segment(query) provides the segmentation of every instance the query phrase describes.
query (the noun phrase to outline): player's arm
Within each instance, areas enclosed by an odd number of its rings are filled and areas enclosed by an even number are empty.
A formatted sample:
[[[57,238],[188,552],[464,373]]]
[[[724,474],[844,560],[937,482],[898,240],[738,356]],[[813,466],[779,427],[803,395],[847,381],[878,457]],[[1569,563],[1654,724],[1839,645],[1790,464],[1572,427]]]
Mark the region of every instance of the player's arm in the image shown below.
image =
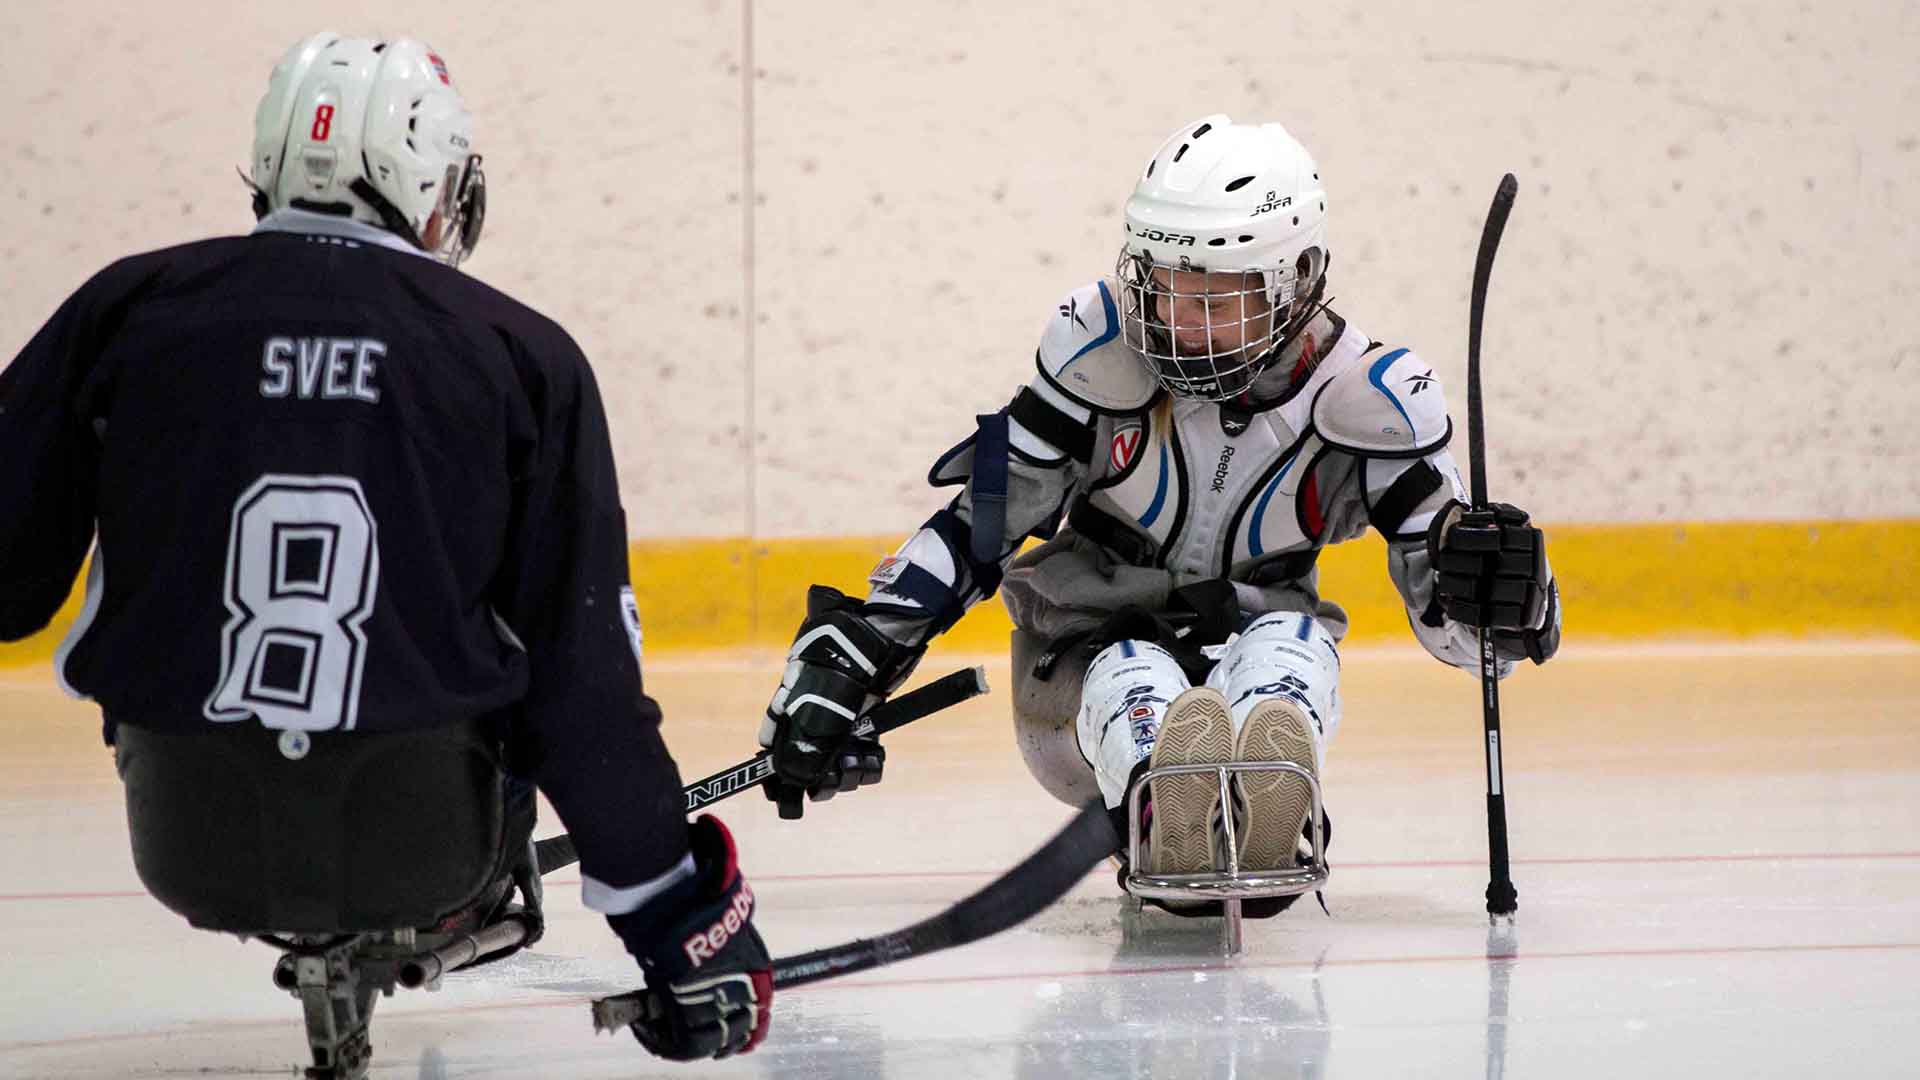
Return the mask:
[[[1502,504],[1490,513],[1488,522],[1468,521],[1477,531],[1459,532],[1462,486],[1456,462],[1447,447],[1452,431],[1441,388],[1430,367],[1409,351],[1381,345],[1368,353],[1357,370],[1340,375],[1314,404],[1315,423],[1325,439],[1361,457],[1359,476],[1369,522],[1387,541],[1389,574],[1405,605],[1415,638],[1438,660],[1477,673],[1479,626],[1492,627],[1501,678],[1520,660],[1546,661],[1558,647],[1560,618],[1557,588],[1546,559],[1544,539],[1519,509]]]
[[[646,972],[655,1010],[634,1032],[652,1052],[675,1058],[720,1056],[749,1049],[764,1034],[771,998],[770,959],[750,921],[754,899],[738,871],[730,838],[714,818],[688,828],[679,773],[660,737],[661,710],[642,688],[638,615],[629,583],[626,530],[604,410],[590,371],[572,344],[561,335],[551,362],[521,369],[531,411],[517,441],[517,471],[509,545],[494,592],[495,611],[526,655],[528,687],[513,733],[511,761],[545,792],[578,847],[584,905],[603,914]]]
[[[769,794],[794,808],[801,790],[818,799],[880,780],[885,757],[876,740],[851,737],[853,722],[905,680],[930,642],[995,590],[1026,537],[1052,535],[1072,493],[1087,473],[1103,393],[1151,394],[1152,383],[1131,355],[1108,356],[1100,351],[1115,341],[1118,322],[1103,282],[1071,293],[1042,333],[1035,379],[995,413],[977,416],[974,431],[937,461],[928,475],[933,487],[959,487],[958,494],[872,571],[864,601],[816,585],[760,733],[761,744],[772,749],[776,777]],[[1117,360],[1129,366],[1118,373],[1135,381],[1116,387],[1114,378],[1076,381],[1083,371],[1097,372]]]
[[[45,627],[66,598],[93,537],[100,444],[94,420],[104,421],[104,407],[94,405],[100,390],[94,379],[98,359],[140,290],[155,274],[151,262],[125,259],[102,271],[66,301],[0,374],[0,506],[0,641],[21,639]]]

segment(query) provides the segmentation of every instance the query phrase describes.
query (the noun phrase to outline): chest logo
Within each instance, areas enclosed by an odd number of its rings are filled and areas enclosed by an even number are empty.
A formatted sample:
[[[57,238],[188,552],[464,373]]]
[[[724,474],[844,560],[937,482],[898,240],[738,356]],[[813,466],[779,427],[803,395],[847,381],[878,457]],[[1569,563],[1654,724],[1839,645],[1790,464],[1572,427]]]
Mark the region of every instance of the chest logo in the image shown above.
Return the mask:
[[[1228,445],[1223,450],[1212,479],[1211,492],[1216,493],[1223,493],[1225,482],[1235,450],[1234,446]]]
[[[1144,427],[1136,422],[1116,428],[1110,443],[1110,465],[1115,473],[1124,472],[1136,459],[1144,439]]]

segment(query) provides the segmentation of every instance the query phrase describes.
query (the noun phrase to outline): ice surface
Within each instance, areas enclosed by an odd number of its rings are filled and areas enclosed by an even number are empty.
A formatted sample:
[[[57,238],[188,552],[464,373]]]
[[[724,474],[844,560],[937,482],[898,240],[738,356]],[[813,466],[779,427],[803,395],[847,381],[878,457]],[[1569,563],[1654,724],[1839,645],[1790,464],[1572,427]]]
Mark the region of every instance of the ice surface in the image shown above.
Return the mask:
[[[1521,910],[1512,936],[1490,934],[1481,899],[1487,878],[1479,712],[1473,679],[1408,651],[1346,656],[1346,718],[1325,779],[1336,830],[1327,917],[1310,899],[1275,920],[1249,923],[1244,957],[1220,959],[1217,922],[1129,912],[1104,870],[1028,925],[983,944],[779,995],[769,1043],[746,1059],[684,1067],[653,1061],[628,1039],[592,1035],[586,999],[637,985],[637,971],[599,919],[581,908],[571,870],[549,878],[550,933],[533,954],[380,1002],[373,1025],[376,1077],[775,1077],[1914,1076],[1920,1031],[1920,651],[1912,646],[1803,646],[1579,650],[1507,682],[1504,703],[1510,824]],[[0,1077],[294,1076],[305,1055],[298,1003],[271,986],[272,949],[193,931],[141,892],[128,857],[119,786],[90,708],[61,699],[45,670],[0,672]],[[765,938],[782,955],[891,929],[933,913],[1013,863],[1069,815],[1026,776],[1010,735],[1002,660],[991,696],[892,736],[887,783],[784,822],[755,794],[721,804],[760,898]],[[778,662],[755,657],[651,662],[648,683],[669,713],[669,741],[690,778],[746,756]],[[929,676],[969,660],[932,657]]]

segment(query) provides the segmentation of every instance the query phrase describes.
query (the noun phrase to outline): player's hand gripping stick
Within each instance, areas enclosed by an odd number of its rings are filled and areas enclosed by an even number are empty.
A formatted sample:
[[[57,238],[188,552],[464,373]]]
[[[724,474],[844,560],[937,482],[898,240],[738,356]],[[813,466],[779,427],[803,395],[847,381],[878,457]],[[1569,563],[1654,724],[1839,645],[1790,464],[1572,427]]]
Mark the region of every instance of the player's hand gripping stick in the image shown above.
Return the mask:
[[[1469,438],[1471,511],[1482,513],[1491,511],[1486,482],[1485,428],[1481,392],[1481,341],[1485,306],[1494,259],[1517,192],[1517,181],[1510,172],[1502,178],[1491,204],[1477,251],[1470,297],[1467,401]],[[1517,894],[1510,873],[1502,759],[1500,749],[1500,723],[1497,662],[1493,629],[1481,624],[1478,634],[1487,776],[1487,813],[1490,881],[1486,892],[1487,910],[1491,919],[1511,918],[1517,909]]]
[[[856,722],[852,730],[863,737],[874,738],[989,691],[983,667],[975,667],[955,671],[876,707]],[[752,758],[683,787],[688,814],[713,803],[765,783],[774,774],[770,751],[763,750]],[[538,872],[543,875],[577,862],[578,855],[569,836],[561,835],[535,841]]]
[[[858,972],[978,941],[1019,924],[1054,902],[1086,877],[1087,873],[1117,851],[1119,844],[1109,813],[1098,799],[1082,808],[1071,821],[1022,863],[941,913],[897,931],[772,961],[769,992]],[[594,1001],[592,1008],[596,1030],[613,1031],[645,1021],[651,1014],[650,991],[642,990]]]

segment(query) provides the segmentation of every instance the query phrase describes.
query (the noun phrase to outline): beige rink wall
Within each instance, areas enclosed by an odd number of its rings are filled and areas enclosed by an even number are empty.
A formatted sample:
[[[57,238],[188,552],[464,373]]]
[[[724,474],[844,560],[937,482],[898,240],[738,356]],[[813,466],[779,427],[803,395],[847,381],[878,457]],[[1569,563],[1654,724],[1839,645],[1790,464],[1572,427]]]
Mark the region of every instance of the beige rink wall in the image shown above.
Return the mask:
[[[1920,3],[1077,3],[856,2],[334,3],[322,13],[288,4],[14,0],[0,8],[10,58],[0,75],[0,348],[10,357],[72,288],[118,255],[250,226],[241,182],[254,105],[278,53],[311,30],[424,36],[444,57],[478,117],[492,200],[484,243],[467,269],[560,320],[593,359],[610,412],[631,533],[640,545],[724,537],[752,555],[800,537],[898,540],[946,498],[923,485],[928,464],[1030,376],[1036,335],[1064,292],[1110,269],[1121,239],[1120,208],[1145,157],[1174,126],[1211,112],[1282,121],[1316,153],[1329,191],[1335,306],[1374,338],[1412,346],[1434,365],[1463,420],[1467,293],[1478,228],[1499,175],[1515,171],[1521,191],[1494,278],[1485,349],[1492,491],[1548,522],[1627,530],[1733,522],[1881,522],[1881,585],[1911,583],[1920,497],[1920,444],[1908,422],[1920,402],[1920,181]]]

